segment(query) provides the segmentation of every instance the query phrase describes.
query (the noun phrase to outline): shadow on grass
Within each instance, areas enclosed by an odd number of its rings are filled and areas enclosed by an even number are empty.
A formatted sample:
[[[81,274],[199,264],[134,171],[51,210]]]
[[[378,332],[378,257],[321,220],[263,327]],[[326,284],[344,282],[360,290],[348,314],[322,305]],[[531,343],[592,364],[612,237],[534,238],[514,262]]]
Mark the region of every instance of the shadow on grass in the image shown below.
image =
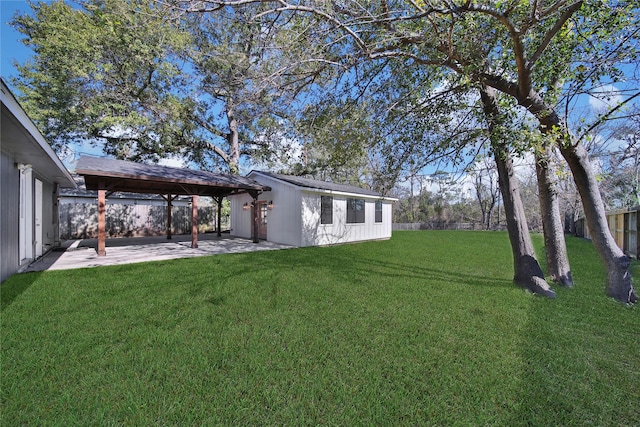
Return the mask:
[[[22,273],[13,275],[0,285],[0,312],[5,310],[9,306],[34,283],[41,273],[37,272],[32,272],[28,273]]]
[[[555,286],[558,296],[557,300],[532,299],[526,334],[522,335],[520,347],[522,366],[520,391],[515,397],[518,407],[508,425],[637,425],[640,420],[637,410],[638,387],[633,373],[639,371],[637,337],[638,325],[637,308],[618,303],[605,295],[606,274],[590,242],[568,237],[567,242],[572,269],[576,272],[574,289]]]
[[[333,251],[328,251],[321,256],[311,253],[304,259],[311,265],[315,265],[319,267],[331,265],[333,274],[351,277],[355,274],[359,274],[365,277],[372,275],[382,278],[401,281],[405,279],[424,281],[426,283],[448,283],[462,285],[497,287],[510,287],[514,286],[512,281],[503,277],[469,273],[465,272],[462,268],[455,270],[444,268],[436,268],[415,263],[410,260],[403,262],[392,261],[381,257],[354,257],[349,253],[345,253]]]

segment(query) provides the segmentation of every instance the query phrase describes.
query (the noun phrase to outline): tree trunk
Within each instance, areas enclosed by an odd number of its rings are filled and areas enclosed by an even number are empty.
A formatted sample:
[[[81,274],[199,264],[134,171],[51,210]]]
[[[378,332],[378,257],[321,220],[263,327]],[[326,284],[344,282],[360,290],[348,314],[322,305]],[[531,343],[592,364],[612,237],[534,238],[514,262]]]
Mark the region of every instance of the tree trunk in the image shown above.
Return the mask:
[[[549,153],[550,147],[544,147],[542,152],[536,154],[536,170],[539,193],[539,199],[546,253],[547,267],[548,273],[552,280],[564,286],[572,287],[573,284],[567,252],[563,226],[561,220],[557,191],[554,176],[554,170],[551,164]]]
[[[239,174],[239,159],[240,155],[238,122],[234,115],[234,111],[230,108],[226,112],[229,128],[229,133],[227,136],[229,147],[229,163],[228,163],[230,174]]]
[[[630,260],[617,245],[609,230],[604,207],[595,175],[591,167],[586,149],[579,141],[574,141],[565,124],[555,111],[547,106],[542,98],[532,90],[525,98],[519,96],[518,101],[538,118],[543,131],[557,139],[561,154],[567,162],[571,171],[582,202],[587,224],[589,228],[594,245],[607,270],[606,294],[622,302],[629,303],[637,303],[637,296],[632,286],[629,272]]]
[[[536,258],[530,236],[515,174],[512,161],[507,146],[504,142],[494,141],[492,147],[498,171],[500,188],[503,199],[507,228],[512,250],[514,265],[514,283],[531,291],[554,299],[556,295],[544,279],[544,274]],[[495,89],[487,87],[480,91],[486,118],[489,124],[489,129],[493,132],[499,112],[495,97]]]
[[[494,155],[499,175],[501,194],[502,192],[507,227],[512,249],[514,261],[514,282],[530,290],[535,293],[554,298],[555,294],[544,279],[544,274],[537,260],[528,229],[523,205],[520,197],[518,185],[515,176],[512,160],[505,145],[493,147]]]
[[[586,219],[594,245],[607,269],[607,275],[606,294],[622,302],[629,303],[637,303],[637,296],[631,283],[629,268],[630,260],[617,245],[609,229],[605,212],[595,175],[592,170],[588,158],[588,154],[585,148],[578,142],[572,142],[565,145],[561,144],[560,150],[571,170],[577,187],[581,197]]]

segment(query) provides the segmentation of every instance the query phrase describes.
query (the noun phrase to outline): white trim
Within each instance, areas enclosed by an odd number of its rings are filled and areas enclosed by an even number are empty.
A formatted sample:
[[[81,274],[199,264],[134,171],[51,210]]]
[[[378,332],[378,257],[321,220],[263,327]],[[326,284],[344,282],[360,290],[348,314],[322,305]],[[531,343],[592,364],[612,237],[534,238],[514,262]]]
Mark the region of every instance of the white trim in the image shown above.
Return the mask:
[[[347,192],[302,186],[268,175],[263,174],[259,171],[253,170],[246,176],[255,179],[250,175],[256,174],[263,178],[273,180],[290,187],[299,189],[304,192],[312,194],[316,194],[318,193],[323,194],[343,196],[366,198],[372,200],[382,200],[395,202],[400,199],[390,197],[373,195],[354,192]]]
[[[52,148],[47,142],[34,123],[22,108],[9,88],[1,78],[0,93],[2,105],[4,105],[34,140],[36,144],[50,159],[69,182],[75,187],[75,182],[69,171],[65,167]]]
[[[35,258],[39,258],[43,253],[44,242],[43,223],[43,201],[44,203],[43,185],[42,181],[36,178],[34,182],[34,214],[33,221],[34,233],[33,240],[34,244]]]

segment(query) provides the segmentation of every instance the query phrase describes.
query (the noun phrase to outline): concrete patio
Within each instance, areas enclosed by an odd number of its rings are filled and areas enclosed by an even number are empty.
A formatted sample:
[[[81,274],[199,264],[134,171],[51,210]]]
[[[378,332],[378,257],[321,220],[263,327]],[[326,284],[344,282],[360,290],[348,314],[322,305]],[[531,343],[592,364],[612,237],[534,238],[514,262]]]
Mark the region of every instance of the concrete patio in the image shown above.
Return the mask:
[[[97,239],[71,240],[63,242],[61,246],[49,252],[22,270],[22,272],[71,269],[134,263],[221,254],[284,249],[293,247],[266,241],[254,243],[250,240],[232,237],[228,235],[218,237],[214,234],[201,234],[198,238],[198,248],[191,248],[191,235],[174,235],[170,241],[164,236],[125,238],[114,238],[106,240],[106,256],[99,257],[96,251]]]

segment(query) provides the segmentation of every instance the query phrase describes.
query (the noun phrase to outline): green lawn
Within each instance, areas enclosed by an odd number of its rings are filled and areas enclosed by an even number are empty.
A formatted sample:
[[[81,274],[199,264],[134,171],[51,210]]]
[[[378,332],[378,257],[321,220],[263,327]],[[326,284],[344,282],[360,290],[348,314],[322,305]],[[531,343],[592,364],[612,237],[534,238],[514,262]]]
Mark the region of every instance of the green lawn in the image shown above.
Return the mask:
[[[637,307],[624,306],[604,296],[604,273],[590,242],[569,238],[568,244],[576,288],[556,289],[558,298],[551,300],[529,294],[511,284],[512,264],[507,234],[494,232],[396,232],[390,241],[208,257],[110,267],[16,275],[1,285],[1,425],[408,425],[595,426],[640,425],[640,313]],[[538,249],[543,239],[534,236]]]

